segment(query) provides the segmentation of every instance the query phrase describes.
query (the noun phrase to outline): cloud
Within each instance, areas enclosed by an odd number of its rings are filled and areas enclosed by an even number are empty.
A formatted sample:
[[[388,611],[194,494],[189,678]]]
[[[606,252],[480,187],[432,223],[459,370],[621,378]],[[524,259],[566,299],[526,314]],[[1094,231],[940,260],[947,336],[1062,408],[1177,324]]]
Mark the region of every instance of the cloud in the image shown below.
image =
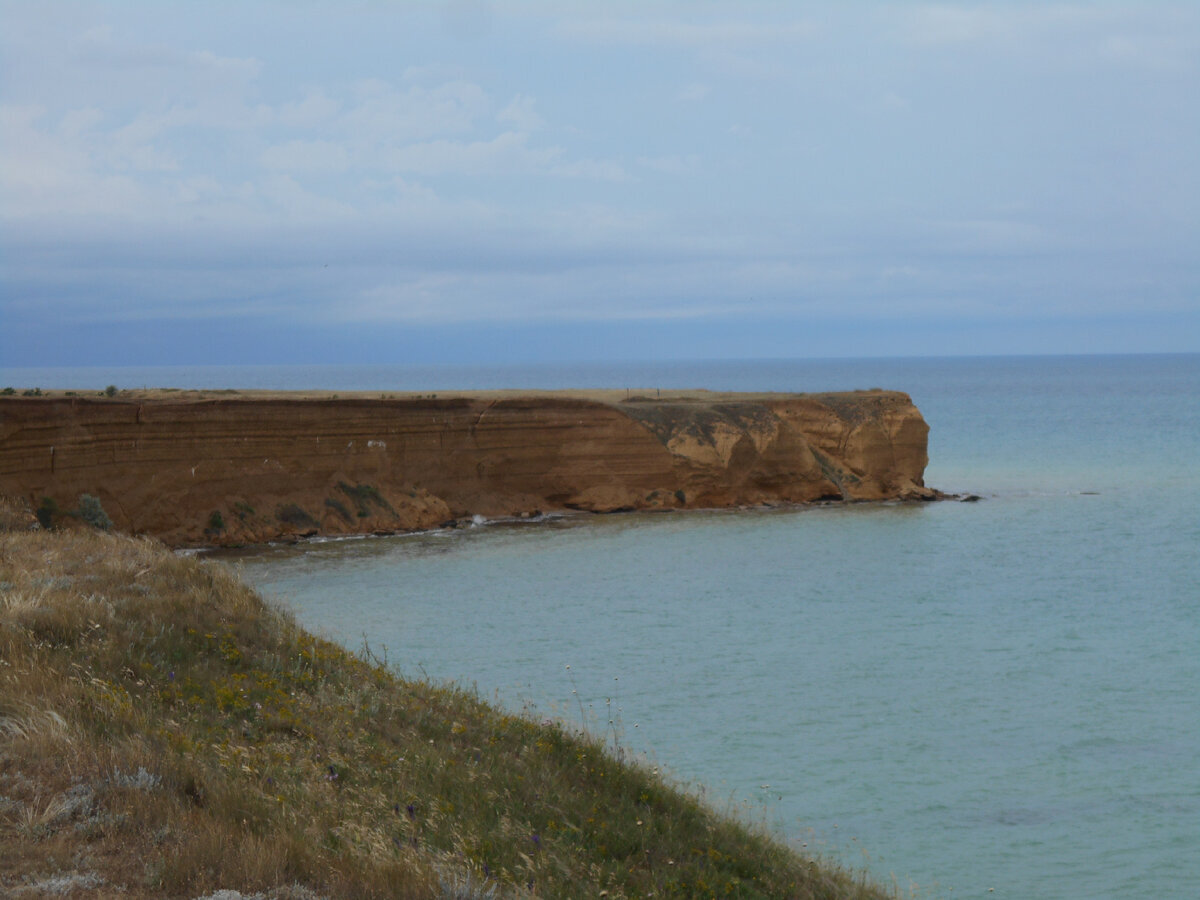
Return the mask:
[[[34,217],[48,219],[100,212],[112,208],[136,207],[144,198],[135,181],[124,175],[97,177],[92,170],[93,160],[69,129],[64,134],[42,123],[47,117],[44,108],[31,105],[0,105],[0,129],[5,139],[0,145],[0,220],[22,220]]]
[[[496,115],[497,121],[518,131],[531,132],[542,129],[546,123],[534,109],[535,101],[526,95],[517,95],[509,104]]]
[[[67,137],[74,138],[86,131],[93,129],[103,121],[105,117],[104,113],[98,109],[93,107],[68,110],[60,119],[58,127],[59,133]]]
[[[945,4],[924,6],[902,12],[906,37],[914,42],[926,44],[960,44],[987,41],[1007,41],[1018,40],[1049,31],[1074,31],[1111,20],[1111,13],[1102,8],[1068,7],[1050,4],[1044,6],[972,7]]]
[[[287,101],[274,107],[264,105],[259,107],[259,112],[269,121],[280,126],[297,129],[317,128],[330,122],[339,113],[343,105],[340,101],[330,98],[322,89],[310,90],[301,100]]]
[[[563,150],[557,147],[529,148],[527,135],[509,131],[487,140],[471,141],[456,141],[446,139],[410,144],[395,148],[387,154],[387,164],[396,171],[430,175],[460,174],[467,175],[502,174],[524,174],[543,170],[562,156]]]
[[[431,88],[416,86],[398,89],[385,80],[376,78],[358,82],[353,99],[338,120],[338,127],[360,138],[366,138],[391,145],[404,140],[427,138],[437,135],[470,133],[478,119],[489,111],[492,102],[479,85],[463,80],[450,81]]]
[[[350,155],[345,146],[334,142],[322,140],[303,140],[298,139],[265,148],[260,157],[263,164],[267,168],[292,172],[313,173],[342,173],[349,167]]]
[[[196,51],[183,50],[166,44],[153,44],[117,39],[111,26],[100,26],[85,31],[72,45],[73,56],[87,66],[144,72],[148,70],[189,70],[208,78],[216,77],[251,80],[258,76],[262,68],[261,60],[250,57],[243,58],[224,56],[206,50]]]
[[[761,23],[732,21],[716,23],[694,23],[665,20],[636,20],[611,18],[566,22],[559,25],[555,33],[565,38],[596,43],[665,46],[692,48],[722,48],[791,43],[811,38],[817,31],[813,24],[805,22]]]
[[[1117,64],[1155,70],[1194,71],[1200,58],[1200,41],[1197,37],[1200,16],[1194,8],[1157,4],[1141,7],[1124,4],[1069,5],[1055,4],[970,7],[946,4],[925,6],[897,13],[903,39],[916,45],[949,48],[974,46],[1000,48],[1015,54],[1076,62],[1085,61]]]
[[[557,164],[549,168],[550,173],[559,177],[593,179],[614,182],[622,182],[630,180],[629,176],[621,165],[611,160],[580,159]]]
[[[492,32],[494,15],[491,5],[483,0],[444,0],[438,5],[444,27],[448,33],[459,39],[476,39],[484,37]]]
[[[308,5],[276,34],[278,6],[236,5],[218,22],[188,6],[94,4],[82,26],[51,1],[12,8],[35,27],[0,33],[5,69],[0,116],[0,232],[6,250],[0,309],[112,321],[118,316],[234,315],[238,305],[290,319],[429,322],[694,320],[757,315],[802,316],[822,307],[852,316],[1047,312],[1058,315],[1136,300],[1143,308],[1196,302],[1198,107],[1192,101],[1200,12],[1168,5],[862,4],[847,8],[745,4],[609,5],[604,12],[545,4],[490,8],[491,42],[439,28],[440,10],[408,4]]]
[[[459,175],[471,176],[548,174],[560,177],[622,181],[628,178],[622,167],[613,161],[589,159],[567,159],[564,149],[558,146],[530,147],[527,134],[509,131],[486,140],[472,141],[439,140],[410,144],[393,149],[386,156],[387,165],[394,170],[428,176]]]
[[[377,220],[410,214],[418,205],[427,215],[481,214],[479,203],[445,203],[418,182],[396,176],[485,176],[524,175],[560,179],[620,181],[628,177],[617,161],[572,155],[562,146],[537,144],[531,134],[546,126],[530,95],[518,93],[501,109],[480,85],[460,77],[434,83],[434,69],[404,69],[399,83],[376,77],[341,85],[308,86],[299,94],[247,103],[243,84],[209,85],[203,97],[186,86],[205,79],[205,68],[226,68],[257,78],[258,69],[208,51],[178,52],[116,40],[112,29],[99,29],[78,41],[106,66],[124,71],[156,66],[174,71],[157,81],[173,83],[171,103],[125,103],[141,89],[136,85],[94,105],[72,106],[53,116],[42,104],[7,104],[2,112],[5,141],[0,147],[0,222],[57,222],[59,228],[112,227],[114,223],[222,222],[231,229],[314,220],[323,215]],[[121,66],[108,57],[129,56]],[[496,121],[510,127],[496,133]]]
[[[700,157],[694,154],[689,154],[685,156],[672,155],[653,157],[638,157],[638,165],[658,173],[675,176],[694,175],[700,172]]]
[[[270,174],[257,185],[257,192],[269,208],[273,217],[277,216],[290,223],[307,222],[329,227],[340,220],[357,218],[358,211],[353,205],[335,197],[321,194],[308,189],[289,174]]]
[[[1194,72],[1200,59],[1200,42],[1186,32],[1179,33],[1145,34],[1113,34],[1098,41],[1096,47],[1098,57],[1103,60],[1137,68],[1170,72]]]

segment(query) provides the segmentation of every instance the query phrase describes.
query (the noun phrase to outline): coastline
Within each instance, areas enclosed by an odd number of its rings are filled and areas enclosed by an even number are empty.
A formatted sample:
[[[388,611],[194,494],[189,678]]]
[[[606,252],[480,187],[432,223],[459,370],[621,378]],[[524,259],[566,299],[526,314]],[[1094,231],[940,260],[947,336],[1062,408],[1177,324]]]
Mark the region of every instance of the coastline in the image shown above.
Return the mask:
[[[812,394],[631,390],[395,392],[148,391],[56,392],[0,397],[0,493],[26,501],[46,524],[68,524],[79,515],[80,497],[94,497],[119,531],[156,536],[173,547],[234,546],[318,536],[403,533],[458,525],[476,518],[526,520],[550,513],[727,508],[835,502],[938,499],[941,495],[924,486],[928,427],[906,393],[879,390]]]
[[[399,676],[367,651],[355,655],[303,629],[217,562],[181,558],[155,543],[89,530],[47,532],[29,528],[25,517],[0,498],[0,584],[10,602],[0,604],[0,648],[8,674],[0,712],[0,747],[7,763],[0,775],[0,892],[37,895],[81,891],[136,898],[252,895],[276,898],[349,897],[548,896],[820,896],[851,900],[880,900],[892,894],[859,874],[813,859],[727,812],[720,812],[604,739],[553,721],[508,713],[461,689]]]

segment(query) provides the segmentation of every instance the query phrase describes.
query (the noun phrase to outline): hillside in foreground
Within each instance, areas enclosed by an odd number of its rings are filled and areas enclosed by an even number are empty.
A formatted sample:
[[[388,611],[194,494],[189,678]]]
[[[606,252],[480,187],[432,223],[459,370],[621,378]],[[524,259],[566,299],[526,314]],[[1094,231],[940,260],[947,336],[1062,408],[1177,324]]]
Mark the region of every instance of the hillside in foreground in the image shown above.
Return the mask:
[[[620,760],[598,741],[556,725],[509,714],[452,687],[402,679],[376,662],[312,636],[217,563],[174,555],[157,542],[83,530],[52,532],[25,529],[25,517],[0,508],[0,602],[0,893],[6,896],[201,897],[223,889],[280,898],[502,898],[547,897],[882,898],[892,894],[830,866],[802,858],[760,831],[713,811],[642,764]]]

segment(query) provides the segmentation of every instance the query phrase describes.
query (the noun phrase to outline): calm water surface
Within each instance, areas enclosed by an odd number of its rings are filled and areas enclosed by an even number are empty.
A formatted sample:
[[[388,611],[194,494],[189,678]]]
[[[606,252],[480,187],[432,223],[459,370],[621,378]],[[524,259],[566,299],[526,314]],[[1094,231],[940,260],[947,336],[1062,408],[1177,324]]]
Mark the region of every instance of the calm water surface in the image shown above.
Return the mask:
[[[640,386],[807,390],[880,386],[909,390],[932,426],[928,484],[983,494],[982,503],[572,518],[535,525],[493,525],[444,533],[271,548],[230,556],[253,583],[293,604],[302,622],[357,648],[365,638],[406,674],[454,679],[517,709],[526,704],[612,734],[705,791],[716,804],[745,803],[789,839],[934,895],[950,897],[1149,898],[1194,896],[1200,869],[1200,356],[725,363],[489,370],[332,369],[229,371],[142,372],[148,385],[209,377],[207,385],[410,390],[511,386]],[[119,373],[76,370],[73,377],[120,384]]]

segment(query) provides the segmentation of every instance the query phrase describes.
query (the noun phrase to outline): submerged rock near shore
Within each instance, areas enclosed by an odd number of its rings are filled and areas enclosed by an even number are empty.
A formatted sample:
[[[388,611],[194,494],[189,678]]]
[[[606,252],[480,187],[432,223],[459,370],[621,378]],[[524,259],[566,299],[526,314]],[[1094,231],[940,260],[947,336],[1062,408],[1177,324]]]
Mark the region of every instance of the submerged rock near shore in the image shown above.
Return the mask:
[[[222,392],[216,395],[140,392],[107,397],[48,396],[0,398],[0,494],[25,498],[45,520],[78,516],[80,496],[93,496],[119,530],[154,535],[175,546],[253,543],[291,537],[415,530],[471,516],[527,516],[541,512],[697,508],[836,500],[930,499],[938,495],[924,486],[928,426],[906,393],[876,390],[825,394],[727,394],[698,391],[641,395],[623,391],[503,392],[414,396],[333,396]]]

